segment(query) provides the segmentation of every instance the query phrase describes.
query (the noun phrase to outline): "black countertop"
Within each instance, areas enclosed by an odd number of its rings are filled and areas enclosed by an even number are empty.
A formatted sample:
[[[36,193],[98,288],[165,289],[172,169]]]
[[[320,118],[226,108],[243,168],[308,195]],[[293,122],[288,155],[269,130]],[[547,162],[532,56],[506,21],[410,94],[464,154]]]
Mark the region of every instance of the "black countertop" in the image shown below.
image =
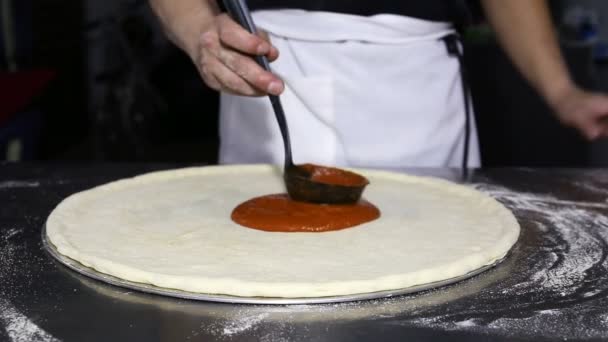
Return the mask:
[[[260,306],[220,304],[175,299],[141,293],[104,284],[72,272],[53,260],[41,247],[40,231],[48,214],[67,195],[112,180],[153,170],[170,168],[170,165],[104,164],[82,165],[0,164],[0,341],[175,341],[188,340],[211,341],[345,341],[358,340],[389,341],[444,340],[499,341],[503,340],[608,339],[608,170],[565,170],[499,169],[475,171],[466,180],[471,185],[495,197],[513,210],[522,226],[522,234],[508,259],[495,268],[471,279],[443,288],[407,296],[361,302],[324,305]],[[428,169],[409,172],[458,180],[460,176],[457,171]]]

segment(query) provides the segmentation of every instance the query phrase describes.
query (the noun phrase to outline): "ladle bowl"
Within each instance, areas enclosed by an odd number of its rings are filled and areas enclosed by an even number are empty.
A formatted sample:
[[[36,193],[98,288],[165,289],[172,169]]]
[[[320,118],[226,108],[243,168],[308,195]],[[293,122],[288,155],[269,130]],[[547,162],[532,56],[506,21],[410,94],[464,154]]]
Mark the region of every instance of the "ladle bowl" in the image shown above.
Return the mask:
[[[359,201],[365,188],[369,183],[366,178],[355,173],[339,169],[307,164],[308,165],[296,165],[284,171],[284,179],[288,194],[292,200],[314,203],[325,204],[354,204]],[[339,184],[324,181],[315,175],[315,172],[319,173],[319,170],[328,171],[337,177],[343,176],[344,178],[351,181],[348,185],[346,182]],[[313,172],[306,166],[314,166]]]

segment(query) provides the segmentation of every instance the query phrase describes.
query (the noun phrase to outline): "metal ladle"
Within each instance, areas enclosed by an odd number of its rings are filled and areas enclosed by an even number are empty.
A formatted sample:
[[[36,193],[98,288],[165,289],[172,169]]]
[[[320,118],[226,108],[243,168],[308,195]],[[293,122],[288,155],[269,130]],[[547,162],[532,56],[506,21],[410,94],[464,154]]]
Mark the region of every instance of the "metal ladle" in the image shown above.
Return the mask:
[[[350,204],[358,202],[365,187],[369,183],[366,178],[355,173],[335,168],[312,165],[303,166],[295,165],[293,161],[288,127],[283,108],[278,96],[270,95],[269,96],[283,140],[285,153],[284,172],[283,176],[288,194],[293,200],[314,203],[339,204]],[[223,0],[226,9],[233,19],[251,33],[256,35],[257,31],[249,10],[244,0]],[[347,176],[354,181],[347,184],[338,184],[319,180],[317,175],[331,173],[337,176]],[[256,62],[267,71],[271,71],[268,60],[265,56],[255,56]]]

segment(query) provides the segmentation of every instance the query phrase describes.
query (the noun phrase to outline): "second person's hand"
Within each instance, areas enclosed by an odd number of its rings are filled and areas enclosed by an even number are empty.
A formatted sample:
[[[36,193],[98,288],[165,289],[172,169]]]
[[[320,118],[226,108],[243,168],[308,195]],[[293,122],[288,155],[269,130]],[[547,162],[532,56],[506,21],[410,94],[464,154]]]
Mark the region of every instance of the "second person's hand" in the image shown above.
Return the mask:
[[[280,95],[284,89],[284,83],[278,77],[259,66],[252,56],[266,56],[271,62],[277,59],[279,54],[278,50],[272,45],[264,34],[255,35],[250,33],[235,22],[227,14],[218,14],[215,19],[203,32],[197,45],[198,49],[194,52],[192,57],[205,83],[213,89],[237,95],[249,96]]]
[[[556,113],[558,118],[562,123],[575,128],[585,137],[589,140],[593,140],[608,137],[608,96],[605,94],[586,91],[574,85],[572,85],[564,90],[559,95],[554,101],[550,101]]]

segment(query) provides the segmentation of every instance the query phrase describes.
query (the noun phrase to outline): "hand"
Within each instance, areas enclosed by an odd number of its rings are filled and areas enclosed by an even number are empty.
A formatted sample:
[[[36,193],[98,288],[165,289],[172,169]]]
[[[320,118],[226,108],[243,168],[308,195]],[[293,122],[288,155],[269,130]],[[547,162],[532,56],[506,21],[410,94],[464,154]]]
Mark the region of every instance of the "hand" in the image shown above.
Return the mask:
[[[272,45],[264,34],[254,35],[250,33],[235,22],[227,14],[221,14],[216,16],[211,25],[201,34],[199,43],[192,57],[205,83],[213,89],[239,95],[249,96],[278,95],[284,91],[284,84],[281,79],[260,67],[251,56],[256,55],[260,56],[265,55],[271,62],[278,58],[278,50]]]
[[[591,141],[603,137],[608,137],[608,95],[589,92],[581,89],[575,86],[571,86],[561,93],[555,101],[551,104],[555,110],[560,121],[565,124],[578,129],[581,134]]]

